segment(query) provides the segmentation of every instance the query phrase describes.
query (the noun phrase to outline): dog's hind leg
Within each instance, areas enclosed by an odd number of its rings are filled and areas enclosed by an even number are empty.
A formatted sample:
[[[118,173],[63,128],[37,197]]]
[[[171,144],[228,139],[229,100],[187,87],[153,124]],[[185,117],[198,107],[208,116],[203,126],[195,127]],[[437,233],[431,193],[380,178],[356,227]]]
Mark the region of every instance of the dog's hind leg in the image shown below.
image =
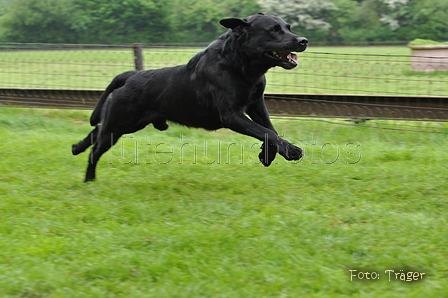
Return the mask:
[[[107,133],[103,133],[100,131],[97,137],[97,139],[91,151],[89,158],[85,181],[86,182],[95,180],[96,166],[101,156],[113,146],[123,134],[118,132]]]
[[[113,93],[113,91],[125,85],[126,81],[137,72],[135,71],[129,71],[124,73],[123,73],[115,77],[107,88],[101,96],[90,118],[90,124],[93,126],[98,124],[101,120],[101,115],[102,109],[109,97],[109,95]]]
[[[104,124],[98,126],[87,138],[78,144],[90,144],[89,136],[91,136],[95,140],[89,159],[85,180],[85,182],[96,180],[95,179],[96,166],[101,156],[113,146],[124,133],[132,133],[142,129],[150,123],[153,123],[154,127],[159,130],[166,130],[168,126],[165,115],[161,113],[153,111],[148,111],[146,115],[141,118],[140,121],[133,125],[125,124],[127,125],[117,125],[108,119]]]
[[[133,126],[131,130],[128,133],[142,129],[147,125],[151,123],[153,124],[154,128],[159,129],[157,130],[163,131],[169,128],[169,126],[166,122],[167,118],[165,114],[156,111],[148,110],[145,114],[141,116],[141,118],[137,124]]]
[[[72,153],[73,155],[77,155],[85,151],[85,150],[96,142],[99,126],[96,126],[87,136],[87,137],[78,143],[72,145]]]

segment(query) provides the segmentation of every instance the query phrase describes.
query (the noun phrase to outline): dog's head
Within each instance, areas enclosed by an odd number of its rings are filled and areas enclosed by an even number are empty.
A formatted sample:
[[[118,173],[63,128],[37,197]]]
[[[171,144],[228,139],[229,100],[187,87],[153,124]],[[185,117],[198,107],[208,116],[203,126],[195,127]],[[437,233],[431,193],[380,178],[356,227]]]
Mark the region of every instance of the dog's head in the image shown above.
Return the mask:
[[[304,37],[295,34],[291,32],[290,25],[280,18],[272,15],[257,14],[246,18],[230,18],[221,20],[220,24],[227,28],[232,29],[232,33],[239,41],[242,50],[248,55],[250,59],[256,60],[268,67],[280,66],[286,69],[291,69],[297,67],[298,57],[294,52],[302,52],[307,48],[308,40]]]

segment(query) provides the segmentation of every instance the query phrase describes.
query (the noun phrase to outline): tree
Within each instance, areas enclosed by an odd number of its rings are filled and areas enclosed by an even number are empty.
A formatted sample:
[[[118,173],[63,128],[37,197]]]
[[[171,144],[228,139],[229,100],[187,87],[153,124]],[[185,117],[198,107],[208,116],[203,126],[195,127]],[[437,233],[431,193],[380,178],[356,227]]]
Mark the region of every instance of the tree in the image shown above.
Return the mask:
[[[379,40],[385,40],[390,38],[389,36],[391,31],[387,24],[381,22],[381,16],[386,6],[381,0],[333,0],[338,9],[333,12],[329,20],[332,24],[331,40],[339,43],[366,42],[373,42]]]
[[[74,25],[80,33],[80,41],[84,43],[127,43],[140,42],[144,43],[159,42],[163,41],[170,30],[167,18],[167,13],[166,4],[160,0],[73,0],[77,9],[79,17]]]
[[[309,38],[312,44],[320,41],[340,43],[374,43],[403,42],[418,38],[431,39],[442,41],[448,41],[448,1],[431,0],[266,0],[81,0],[0,0],[0,40],[20,42],[98,43],[210,42],[226,30],[218,24],[220,19],[230,17],[244,17],[260,12],[277,15],[283,18],[292,25],[294,31]]]
[[[46,42],[69,43],[122,43],[145,42],[162,42],[170,30],[167,18],[167,11],[165,3],[160,0],[15,0],[10,10],[3,18],[2,24],[5,32],[5,36],[10,40],[20,42]]]
[[[407,15],[408,14],[408,10],[406,4],[410,1],[408,0],[382,0],[383,3],[387,4],[388,10],[388,12],[382,14],[381,18],[381,22],[388,24],[393,31],[397,30],[400,26],[400,18]]]
[[[0,0],[0,17],[8,12],[9,12],[13,0]]]
[[[261,7],[264,13],[272,14],[280,17],[291,24],[292,28],[310,35],[309,31],[316,35],[325,35],[329,32],[331,25],[326,19],[329,15],[330,11],[337,9],[335,5],[329,0],[317,0],[313,1],[305,0],[291,0],[287,1],[283,0],[258,0],[258,3]]]
[[[223,3],[224,7],[222,18],[235,17],[239,17],[243,18],[252,15],[262,12],[262,10],[260,6],[256,0],[228,0]]]
[[[170,41],[177,42],[208,42],[214,40],[221,34],[227,30],[219,24],[219,20],[229,17],[245,17],[260,12],[260,7],[255,0],[229,0],[224,2],[220,0],[172,0],[170,18],[171,29]]]
[[[222,3],[215,0],[172,0],[172,6],[173,8],[170,15],[170,19],[172,30],[171,41],[193,42],[210,41],[214,39],[221,34],[225,30],[219,24],[220,18],[221,20],[223,8]]]
[[[72,42],[76,41],[76,33],[72,26],[73,18],[75,14],[72,0],[15,0],[12,4],[8,13],[2,17],[2,26],[4,31],[4,35],[10,40],[21,42]]]
[[[7,39],[5,36],[4,30],[2,26],[1,25],[2,16],[8,13],[9,12],[12,5],[12,0],[0,0],[0,41],[7,40]]]
[[[448,15],[448,1],[430,0],[410,0],[406,7],[408,9],[394,16],[398,21],[401,27],[397,30],[397,34],[409,40],[417,38],[430,39],[441,41],[448,41],[448,29],[447,25]]]
[[[338,10],[332,11],[329,21],[332,25],[332,37],[335,41],[348,43],[353,42],[374,42],[378,43],[405,42],[418,38],[432,39],[443,41],[448,40],[448,28],[445,21],[448,20],[448,2],[435,0],[333,0]]]

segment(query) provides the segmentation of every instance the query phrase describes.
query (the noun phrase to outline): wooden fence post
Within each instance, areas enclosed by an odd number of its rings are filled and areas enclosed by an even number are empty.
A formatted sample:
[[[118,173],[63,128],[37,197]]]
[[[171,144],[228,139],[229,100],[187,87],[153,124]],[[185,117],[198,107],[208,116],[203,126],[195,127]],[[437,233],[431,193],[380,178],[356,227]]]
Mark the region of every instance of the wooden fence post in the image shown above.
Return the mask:
[[[134,43],[132,47],[133,47],[135,63],[135,70],[139,71],[143,70],[143,44],[139,43]]]

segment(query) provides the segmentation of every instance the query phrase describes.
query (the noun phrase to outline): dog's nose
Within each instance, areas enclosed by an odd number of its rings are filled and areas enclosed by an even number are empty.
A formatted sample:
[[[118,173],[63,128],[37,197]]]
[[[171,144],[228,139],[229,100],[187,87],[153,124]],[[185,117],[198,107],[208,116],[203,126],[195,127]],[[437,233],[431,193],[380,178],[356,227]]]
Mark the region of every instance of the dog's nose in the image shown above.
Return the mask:
[[[308,43],[308,39],[304,37],[298,37],[297,39],[298,43],[302,46],[306,46]]]

